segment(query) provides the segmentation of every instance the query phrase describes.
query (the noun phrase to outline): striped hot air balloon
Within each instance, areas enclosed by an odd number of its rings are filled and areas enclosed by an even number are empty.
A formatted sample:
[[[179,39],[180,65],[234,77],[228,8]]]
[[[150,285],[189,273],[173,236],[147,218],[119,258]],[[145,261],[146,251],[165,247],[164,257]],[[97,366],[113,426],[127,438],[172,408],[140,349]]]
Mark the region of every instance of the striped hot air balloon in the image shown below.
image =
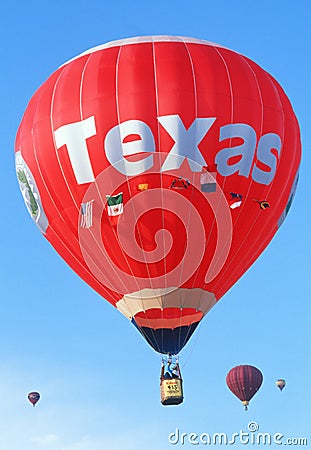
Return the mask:
[[[263,379],[263,375],[259,369],[251,365],[240,365],[231,369],[228,373],[226,377],[226,382],[228,387],[234,395],[235,395],[241,400],[246,411],[248,408],[249,402],[257,392],[261,386]]]

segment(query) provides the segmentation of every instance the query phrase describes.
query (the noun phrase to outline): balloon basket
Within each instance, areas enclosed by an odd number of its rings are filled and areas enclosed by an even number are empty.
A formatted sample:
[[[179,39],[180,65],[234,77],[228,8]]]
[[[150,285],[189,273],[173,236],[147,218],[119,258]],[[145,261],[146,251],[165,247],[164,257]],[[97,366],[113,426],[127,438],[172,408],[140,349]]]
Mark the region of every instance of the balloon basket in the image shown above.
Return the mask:
[[[183,402],[183,394],[182,381],[183,380],[175,378],[177,379],[171,378],[173,379],[165,379],[161,381],[160,387],[161,401],[162,405],[166,406],[167,405],[177,405]]]

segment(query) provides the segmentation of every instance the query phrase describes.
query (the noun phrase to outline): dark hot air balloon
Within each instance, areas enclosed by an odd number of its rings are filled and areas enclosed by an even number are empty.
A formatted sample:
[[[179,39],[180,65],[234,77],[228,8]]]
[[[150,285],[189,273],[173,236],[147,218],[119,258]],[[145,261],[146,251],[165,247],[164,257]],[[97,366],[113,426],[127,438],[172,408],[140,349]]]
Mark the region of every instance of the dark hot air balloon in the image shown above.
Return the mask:
[[[28,395],[28,400],[33,404],[31,405],[35,406],[37,402],[38,402],[40,398],[40,394],[37,392],[30,392]]]
[[[228,373],[226,377],[226,382],[229,389],[241,400],[244,406],[247,411],[249,402],[259,389],[261,385],[263,380],[263,376],[260,370],[253,366],[249,365],[240,365],[231,369]]]

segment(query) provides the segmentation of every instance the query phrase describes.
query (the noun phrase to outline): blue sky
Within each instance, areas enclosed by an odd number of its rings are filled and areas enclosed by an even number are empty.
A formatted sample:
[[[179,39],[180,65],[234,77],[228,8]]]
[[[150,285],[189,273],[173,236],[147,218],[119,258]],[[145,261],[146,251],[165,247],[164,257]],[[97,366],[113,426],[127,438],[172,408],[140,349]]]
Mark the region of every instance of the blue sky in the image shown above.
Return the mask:
[[[311,444],[311,427],[309,375],[311,370],[310,291],[310,196],[311,188],[310,131],[311,5],[309,0],[285,1],[181,1],[171,0],[119,2],[57,0],[48,4],[34,0],[1,6],[0,35],[2,47],[1,93],[0,164],[3,182],[1,231],[0,376],[0,448],[7,450],[152,450],[195,447],[189,443],[171,445],[167,436],[177,429],[186,433],[232,433],[247,429],[248,423],[255,420],[261,432],[280,433],[289,438],[306,437]],[[291,100],[300,124],[303,150],[299,184],[292,208],[285,222],[267,249],[243,277],[209,313],[182,353],[181,363],[185,386],[185,402],[178,407],[164,408],[159,401],[160,358],[144,341],[131,324],[76,276],[43,238],[29,217],[20,194],[15,176],[13,151],[16,131],[28,102],[35,91],[61,64],[91,47],[119,38],[155,34],[183,35],[216,42],[246,55],[258,63],[278,80]],[[225,385],[225,375],[232,366],[244,363],[256,365],[264,374],[263,386],[246,413]],[[35,409],[25,399],[30,390],[39,390],[43,397]],[[279,376],[288,381],[282,394],[274,385]]]

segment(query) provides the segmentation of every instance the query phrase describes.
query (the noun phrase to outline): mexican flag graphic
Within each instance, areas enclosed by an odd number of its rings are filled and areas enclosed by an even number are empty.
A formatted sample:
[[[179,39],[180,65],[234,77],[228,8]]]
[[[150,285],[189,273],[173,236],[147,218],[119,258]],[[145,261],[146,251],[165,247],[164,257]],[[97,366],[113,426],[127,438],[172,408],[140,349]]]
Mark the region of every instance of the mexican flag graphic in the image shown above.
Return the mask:
[[[108,216],[118,216],[123,213],[123,194],[122,192],[118,194],[113,196],[106,195],[107,203],[107,208]]]

